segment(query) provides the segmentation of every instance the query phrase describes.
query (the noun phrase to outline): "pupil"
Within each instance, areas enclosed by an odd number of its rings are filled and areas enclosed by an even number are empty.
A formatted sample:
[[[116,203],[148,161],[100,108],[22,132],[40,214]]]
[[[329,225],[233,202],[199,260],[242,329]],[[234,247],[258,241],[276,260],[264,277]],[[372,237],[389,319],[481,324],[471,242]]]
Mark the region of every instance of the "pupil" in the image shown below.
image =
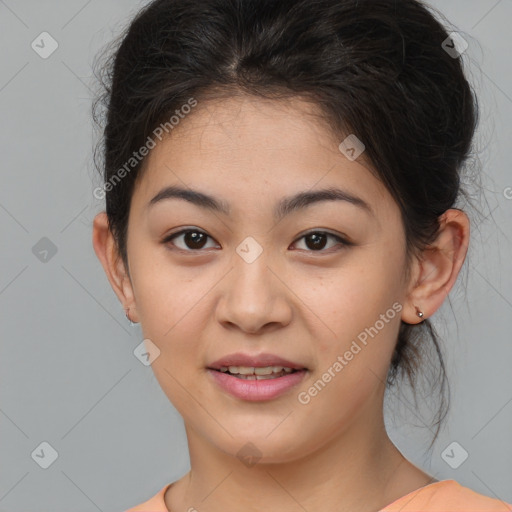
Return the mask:
[[[321,249],[325,247],[326,234],[311,234],[306,237],[306,245],[311,249]],[[313,240],[314,242],[311,246],[308,244],[308,240]],[[318,243],[320,238],[322,238],[323,244],[322,242]]]
[[[198,249],[202,248],[204,244],[204,239],[206,238],[203,233],[195,232],[189,232],[185,234],[185,242],[189,248]],[[203,237],[203,243],[197,241],[202,237]]]

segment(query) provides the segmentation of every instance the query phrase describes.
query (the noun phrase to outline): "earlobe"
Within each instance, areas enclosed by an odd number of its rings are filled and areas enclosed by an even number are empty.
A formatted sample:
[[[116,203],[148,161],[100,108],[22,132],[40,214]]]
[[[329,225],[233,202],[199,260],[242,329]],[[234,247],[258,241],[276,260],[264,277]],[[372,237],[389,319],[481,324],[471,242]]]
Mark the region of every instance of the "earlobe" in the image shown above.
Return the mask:
[[[418,323],[433,315],[439,309],[454,285],[465,259],[469,245],[470,229],[469,219],[463,211],[456,209],[449,209],[439,219],[440,228],[436,240],[424,250],[417,261],[416,284],[409,293],[408,299],[403,311],[402,319],[405,323],[414,324]],[[419,311],[424,314],[421,318]]]
[[[103,267],[106,275],[113,289],[121,303],[125,311],[129,309],[130,313],[130,321],[137,322],[136,309],[132,286],[121,257],[118,252],[117,247],[112,233],[109,227],[108,218],[106,212],[101,212],[94,217],[93,226],[92,241],[95,252]]]

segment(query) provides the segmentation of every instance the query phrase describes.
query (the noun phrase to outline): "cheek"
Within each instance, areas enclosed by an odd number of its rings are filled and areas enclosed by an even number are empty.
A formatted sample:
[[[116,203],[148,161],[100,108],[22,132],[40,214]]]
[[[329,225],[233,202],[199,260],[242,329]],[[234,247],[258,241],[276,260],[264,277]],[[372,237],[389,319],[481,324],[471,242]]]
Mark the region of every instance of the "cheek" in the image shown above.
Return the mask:
[[[387,253],[373,249],[357,254],[345,268],[340,268],[328,278],[324,276],[310,281],[298,280],[293,289],[314,314],[310,317],[316,326],[314,335],[315,341],[315,349],[320,365],[329,367],[339,355],[343,356],[349,350],[358,354],[347,353],[351,366],[367,365],[374,366],[382,373],[383,367],[379,362],[386,362],[393,350],[400,322],[400,304],[401,292],[400,281],[402,260],[399,251]],[[361,347],[360,352],[354,342]]]
[[[164,345],[169,344],[171,339],[182,336],[177,334],[188,329],[187,324],[203,306],[202,301],[211,286],[198,267],[180,267],[172,263],[170,258],[161,247],[153,245],[151,250],[149,243],[140,243],[134,238],[129,257],[133,289],[140,321],[146,336],[150,338],[155,338],[155,343]]]

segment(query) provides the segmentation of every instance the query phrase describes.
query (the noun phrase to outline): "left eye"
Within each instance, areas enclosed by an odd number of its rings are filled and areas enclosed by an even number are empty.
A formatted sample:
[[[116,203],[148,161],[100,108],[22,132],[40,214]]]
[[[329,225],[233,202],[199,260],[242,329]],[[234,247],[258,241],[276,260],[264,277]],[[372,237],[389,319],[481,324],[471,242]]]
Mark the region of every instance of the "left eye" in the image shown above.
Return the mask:
[[[206,240],[212,237],[201,231],[193,229],[188,229],[174,234],[164,239],[162,243],[166,244],[181,237],[186,247],[181,247],[174,242],[172,244],[181,250],[189,252],[196,252],[199,250],[204,248]],[[326,240],[330,238],[345,246],[351,245],[351,243],[341,237],[327,232],[315,231],[306,234],[299,238],[295,243],[303,239],[306,241],[306,250],[310,250],[314,252],[325,252]]]
[[[305,239],[307,248],[306,250],[310,249],[314,252],[328,252],[326,251],[320,251],[325,248],[327,238],[330,238],[337,241],[340,245],[350,245],[349,242],[338,236],[327,232],[315,231],[316,232],[311,232],[304,235],[297,240]]]

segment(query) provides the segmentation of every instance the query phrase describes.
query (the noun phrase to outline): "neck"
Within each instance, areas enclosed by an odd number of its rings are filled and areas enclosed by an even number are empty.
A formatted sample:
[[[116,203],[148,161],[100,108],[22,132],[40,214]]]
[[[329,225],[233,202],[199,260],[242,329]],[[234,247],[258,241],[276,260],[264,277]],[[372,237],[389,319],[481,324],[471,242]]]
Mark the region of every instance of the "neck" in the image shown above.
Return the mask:
[[[220,450],[208,440],[186,425],[191,465],[191,470],[168,490],[165,497],[166,506],[171,512],[196,509],[202,512],[234,512],[239,510],[258,511],[269,509],[285,512],[295,512],[301,508],[310,512],[333,510],[340,512],[375,512],[410,492],[433,481],[431,477],[405,459],[386,434],[381,407],[377,419],[363,413],[342,432],[338,430],[328,439],[322,439],[310,452],[292,460],[267,462],[263,458],[254,465],[246,465],[237,457]],[[247,441],[240,441],[241,447]]]

